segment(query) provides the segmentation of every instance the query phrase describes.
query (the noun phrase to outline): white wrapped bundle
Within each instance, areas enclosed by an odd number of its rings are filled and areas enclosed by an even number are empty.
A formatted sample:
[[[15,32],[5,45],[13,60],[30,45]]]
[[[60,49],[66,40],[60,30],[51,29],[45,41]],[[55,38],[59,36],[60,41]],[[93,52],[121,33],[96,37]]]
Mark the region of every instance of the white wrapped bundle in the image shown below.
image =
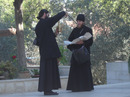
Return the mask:
[[[82,36],[80,36],[80,37],[73,40],[72,42],[68,41],[64,41],[64,44],[67,45],[75,44],[80,41],[80,40],[85,41],[91,38],[93,36],[88,32],[87,32]]]

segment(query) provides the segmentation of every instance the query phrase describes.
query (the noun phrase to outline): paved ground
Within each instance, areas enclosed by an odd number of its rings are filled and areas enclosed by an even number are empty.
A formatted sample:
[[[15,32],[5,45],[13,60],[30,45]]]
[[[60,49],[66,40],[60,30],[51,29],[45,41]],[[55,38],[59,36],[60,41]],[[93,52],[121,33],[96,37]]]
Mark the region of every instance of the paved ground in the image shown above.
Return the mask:
[[[130,83],[124,83],[120,84],[115,84],[107,85],[95,86],[95,90],[90,92],[81,92],[73,93],[69,91],[61,90],[57,91],[60,93],[59,96],[44,96],[43,93],[35,92],[31,93],[27,93],[11,94],[5,94],[7,95],[3,94],[0,94],[0,97],[130,97]]]

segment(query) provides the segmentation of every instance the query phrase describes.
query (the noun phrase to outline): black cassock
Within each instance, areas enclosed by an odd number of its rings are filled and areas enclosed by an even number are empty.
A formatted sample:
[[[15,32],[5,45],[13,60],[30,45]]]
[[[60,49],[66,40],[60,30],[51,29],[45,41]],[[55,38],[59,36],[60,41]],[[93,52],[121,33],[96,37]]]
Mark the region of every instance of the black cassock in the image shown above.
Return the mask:
[[[70,70],[68,83],[67,88],[67,90],[78,91],[90,91],[94,89],[93,86],[93,82],[91,70],[91,64],[90,60],[84,64],[77,64],[72,55],[71,61],[71,65]],[[92,33],[92,29],[88,27],[84,26],[81,28],[74,28],[68,39],[70,41],[72,41],[77,38],[83,35],[87,32],[93,35]],[[80,48],[84,45],[88,50],[90,53],[90,46],[91,46],[93,42],[93,38],[88,39],[90,40],[84,41],[84,44],[81,45],[77,44],[69,45],[68,48],[69,49],[72,51],[75,49],[79,49]]]
[[[35,31],[37,36],[37,40],[39,44],[40,58],[40,73],[39,82],[38,91],[43,92],[41,91],[46,91],[54,89],[57,89],[61,87],[59,75],[59,73],[57,59],[57,58],[61,57],[61,54],[59,49],[55,38],[55,34],[53,32],[52,28],[56,23],[57,22],[65,15],[65,12],[64,11],[59,13],[53,17],[44,19],[40,19],[40,20],[36,26]]]

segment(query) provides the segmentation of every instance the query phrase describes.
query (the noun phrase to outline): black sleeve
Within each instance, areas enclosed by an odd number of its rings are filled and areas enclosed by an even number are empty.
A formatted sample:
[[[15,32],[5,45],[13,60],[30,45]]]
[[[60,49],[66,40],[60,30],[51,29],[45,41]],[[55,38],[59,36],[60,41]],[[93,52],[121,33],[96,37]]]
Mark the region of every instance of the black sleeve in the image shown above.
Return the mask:
[[[70,35],[68,39],[69,41],[73,41],[74,39],[74,28]]]
[[[72,51],[79,45],[77,44],[71,44],[73,45],[68,45],[67,48],[71,51]],[[75,28],[70,35],[68,39],[69,41],[73,41],[75,39],[74,34]]]
[[[90,40],[84,41],[84,44],[86,48],[90,47],[93,43],[93,36],[92,29],[89,31],[92,36],[92,38],[88,39]]]
[[[65,17],[65,12],[63,11],[54,16],[48,19],[48,21],[47,21],[50,27],[53,27],[64,15]]]

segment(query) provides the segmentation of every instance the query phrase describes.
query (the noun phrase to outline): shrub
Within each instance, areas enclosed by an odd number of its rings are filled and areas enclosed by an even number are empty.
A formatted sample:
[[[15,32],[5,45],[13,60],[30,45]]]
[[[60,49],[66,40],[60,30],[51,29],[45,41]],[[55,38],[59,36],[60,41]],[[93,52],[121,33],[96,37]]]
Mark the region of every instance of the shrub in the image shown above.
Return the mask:
[[[3,73],[7,73],[8,75],[7,74],[8,77],[6,78],[13,79],[16,75],[17,69],[15,68],[13,64],[9,61],[3,62],[4,61],[0,62],[0,72],[1,70],[0,74],[3,75],[5,74]]]

